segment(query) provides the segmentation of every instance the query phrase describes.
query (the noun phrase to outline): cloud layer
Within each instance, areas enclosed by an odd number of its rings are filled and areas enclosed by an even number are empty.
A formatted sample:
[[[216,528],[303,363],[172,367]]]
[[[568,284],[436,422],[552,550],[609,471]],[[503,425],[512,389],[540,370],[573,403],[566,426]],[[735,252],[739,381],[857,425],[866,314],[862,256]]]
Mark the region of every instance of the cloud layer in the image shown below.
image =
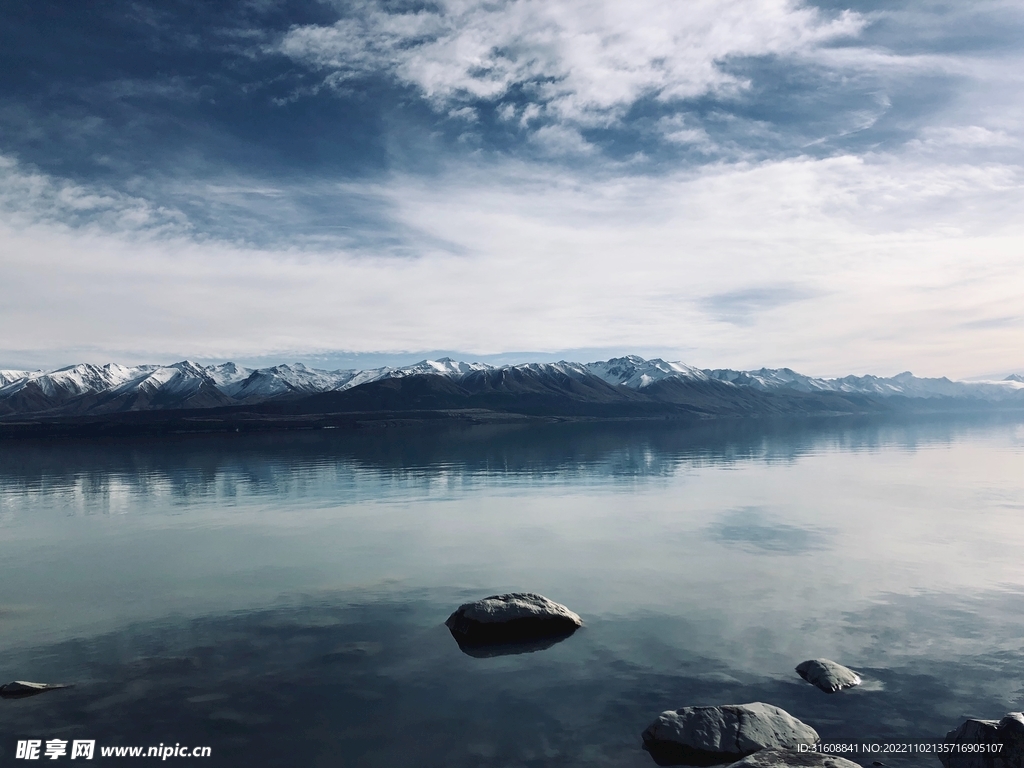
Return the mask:
[[[351,79],[383,71],[412,86],[439,110],[470,109],[462,114],[471,120],[474,104],[493,103],[501,119],[529,123],[570,123],[602,126],[622,119],[633,104],[645,97],[664,102],[741,90],[747,83],[721,65],[729,58],[812,55],[819,46],[858,34],[865,20],[847,10],[831,18],[817,9],[784,0],[698,0],[684,4],[642,0],[628,4],[598,0],[518,0],[494,3],[450,0],[431,6],[393,10],[391,3],[360,2],[346,8],[346,16],[329,26],[307,25],[294,28],[281,40],[278,51],[328,73],[324,82],[341,87]]]
[[[827,6],[777,0],[619,3],[590,0],[480,2],[454,1],[430,4],[265,2],[214,9],[186,2],[149,17],[128,3],[46,27],[46,2],[17,9],[0,81],[0,265],[4,274],[0,366],[117,358],[122,361],[450,349],[484,355],[529,350],[655,350],[704,366],[789,365],[813,374],[896,373],[967,375],[1020,369],[1024,327],[1019,305],[1022,265],[1021,61],[1008,29],[1024,30],[1022,4]],[[50,53],[24,42],[44,28],[64,42]],[[70,78],[63,49],[77,51],[78,71]],[[115,50],[92,41],[123,40]]]

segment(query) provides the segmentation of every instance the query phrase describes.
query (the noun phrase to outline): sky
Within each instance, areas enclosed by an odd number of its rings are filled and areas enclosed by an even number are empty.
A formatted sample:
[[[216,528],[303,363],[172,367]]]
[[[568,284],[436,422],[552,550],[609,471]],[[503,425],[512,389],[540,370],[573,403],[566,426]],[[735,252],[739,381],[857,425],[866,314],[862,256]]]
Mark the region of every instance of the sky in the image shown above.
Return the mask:
[[[565,359],[585,361],[632,353],[707,367],[789,367],[813,375],[913,373],[962,379],[1024,370],[1024,0],[808,2],[792,0],[160,0],[6,0],[0,25],[0,368],[50,368],[71,364],[233,360],[250,364],[300,361],[325,367],[370,367],[443,355],[492,362]]]

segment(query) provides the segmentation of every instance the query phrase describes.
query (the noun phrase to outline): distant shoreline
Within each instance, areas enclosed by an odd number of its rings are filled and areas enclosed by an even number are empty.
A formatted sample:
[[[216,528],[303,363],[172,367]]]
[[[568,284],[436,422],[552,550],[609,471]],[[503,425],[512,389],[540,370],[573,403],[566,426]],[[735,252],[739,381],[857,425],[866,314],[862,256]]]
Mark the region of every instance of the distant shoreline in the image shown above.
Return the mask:
[[[285,432],[330,430],[357,431],[408,427],[501,424],[606,423],[675,423],[681,426],[720,421],[794,420],[864,416],[984,414],[1024,414],[1024,407],[980,402],[916,400],[902,402],[900,408],[885,409],[871,408],[859,411],[827,411],[779,413],[701,413],[667,407],[660,411],[642,414],[628,412],[616,413],[614,408],[602,408],[603,413],[530,412],[473,408],[379,410],[317,413],[269,413],[245,407],[131,412],[77,417],[58,416],[8,417],[0,420],[0,440],[153,437],[184,435]]]

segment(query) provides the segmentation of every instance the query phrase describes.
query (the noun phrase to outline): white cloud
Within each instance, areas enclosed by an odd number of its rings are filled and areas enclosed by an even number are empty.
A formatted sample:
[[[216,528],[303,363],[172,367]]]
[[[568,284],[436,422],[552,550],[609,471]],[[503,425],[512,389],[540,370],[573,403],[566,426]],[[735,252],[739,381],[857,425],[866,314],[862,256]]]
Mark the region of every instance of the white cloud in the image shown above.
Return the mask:
[[[1002,130],[993,130],[979,125],[968,125],[966,126],[942,126],[928,127],[922,130],[920,138],[911,142],[911,146],[917,148],[938,149],[953,148],[975,148],[1015,147],[1020,145],[1020,139]]]
[[[384,72],[418,89],[441,109],[468,99],[500,100],[516,88],[554,120],[566,120],[585,125],[608,125],[640,98],[676,99],[740,88],[745,84],[722,69],[722,62],[731,57],[808,54],[823,45],[859,33],[864,19],[849,11],[832,18],[796,0],[690,0],[686,2],[594,0],[510,0],[495,3],[476,0],[442,0],[437,11],[389,13],[383,4],[369,0],[349,7],[350,15],[331,26],[308,25],[291,29],[276,49],[297,60],[320,67],[337,83],[355,75]]]
[[[660,118],[657,123],[657,128],[665,140],[682,145],[694,145],[709,149],[714,145],[704,128],[690,126],[686,118],[682,115],[677,114]]]
[[[677,349],[691,363],[708,366],[790,365],[810,373],[899,372],[958,376],[1013,367],[1012,352],[1024,348],[1024,328],[988,320],[1017,316],[1024,266],[1019,258],[1024,184],[1018,171],[962,165],[938,166],[880,156],[713,166],[656,179],[619,175],[601,180],[513,162],[455,167],[439,178],[400,176],[359,189],[390,206],[397,221],[419,245],[416,259],[374,258],[362,253],[254,249],[169,235],[164,229],[123,232],[117,218],[80,230],[52,224],[52,217],[7,218],[0,227],[0,269],[5,277],[0,326],[8,330],[0,357],[13,357],[13,346],[68,356],[124,360],[124,350],[148,350],[147,358],[245,356],[287,351],[461,349],[482,353],[596,347]],[[740,324],[707,307],[708,296],[745,295],[778,285],[800,301],[754,301]],[[36,198],[25,205],[62,205],[55,197]],[[35,177],[42,188],[61,188],[61,181]]]
[[[582,135],[577,129],[561,125],[547,125],[541,127],[533,133],[532,138],[535,144],[543,148],[546,153],[553,155],[584,155],[593,152],[594,148]]]
[[[165,232],[188,230],[187,222],[181,212],[153,204],[145,198],[125,194],[117,191],[79,184],[21,167],[16,160],[0,154],[0,213],[10,222],[23,224],[34,221],[73,222],[78,218],[116,230],[159,230]]]

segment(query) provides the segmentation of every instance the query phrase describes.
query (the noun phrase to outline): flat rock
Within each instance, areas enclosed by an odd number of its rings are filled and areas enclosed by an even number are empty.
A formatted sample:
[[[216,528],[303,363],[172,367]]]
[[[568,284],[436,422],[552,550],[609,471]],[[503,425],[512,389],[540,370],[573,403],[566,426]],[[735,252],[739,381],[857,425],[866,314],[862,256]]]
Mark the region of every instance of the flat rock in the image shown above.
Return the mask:
[[[657,763],[664,765],[675,764],[708,765],[725,763],[767,748],[794,748],[819,743],[819,736],[815,730],[778,707],[759,702],[749,704],[702,707],[687,707],[663,712],[642,734],[644,746]]]
[[[0,698],[23,698],[36,695],[48,691],[69,688],[74,686],[61,684],[48,684],[23,681],[14,681],[0,686]]]
[[[464,650],[478,646],[528,643],[546,639],[565,639],[583,624],[579,616],[564,606],[535,593],[512,593],[491,596],[475,602],[463,604],[447,619],[446,624],[454,638]]]
[[[827,659],[811,659],[803,662],[796,667],[796,672],[805,680],[827,693],[834,693],[844,689],[860,685],[862,681],[857,673],[842,665]]]
[[[860,765],[842,757],[815,752],[800,752],[796,750],[787,749],[769,748],[752,754],[732,764],[727,768],[861,768]]]
[[[952,752],[939,755],[940,760],[945,768],[1024,768],[1024,714],[1017,712],[1010,712],[999,721],[970,718],[955,729],[948,732],[945,738],[945,743],[950,744],[982,747],[987,749],[976,752]]]

